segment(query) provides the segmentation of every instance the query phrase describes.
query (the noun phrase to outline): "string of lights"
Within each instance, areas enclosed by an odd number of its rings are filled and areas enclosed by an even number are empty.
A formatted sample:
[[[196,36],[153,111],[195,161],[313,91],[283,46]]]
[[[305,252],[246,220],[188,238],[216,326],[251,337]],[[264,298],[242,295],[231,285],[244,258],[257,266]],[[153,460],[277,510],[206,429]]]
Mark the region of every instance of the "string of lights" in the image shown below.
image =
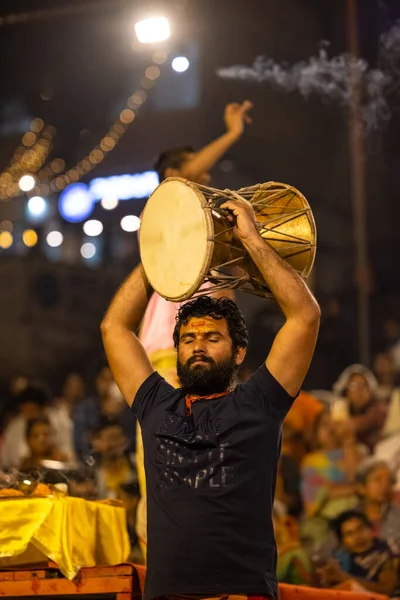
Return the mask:
[[[147,67],[141,80],[141,85],[139,89],[129,96],[124,108],[97,146],[92,149],[83,159],[64,173],[65,161],[61,158],[55,158],[43,169],[38,172],[35,168],[37,163],[33,161],[33,157],[29,156],[29,160],[21,161],[22,156],[27,153],[23,150],[34,139],[30,136],[24,135],[21,146],[14,152],[13,160],[9,168],[0,175],[0,199],[10,198],[21,194],[25,191],[20,189],[21,181],[15,182],[15,177],[23,172],[25,177],[31,177],[25,173],[36,173],[35,183],[31,190],[41,196],[35,196],[29,201],[40,200],[51,191],[60,193],[68,184],[77,182],[84,176],[97,167],[116,146],[131,124],[135,119],[139,110],[146,103],[148,96],[148,91],[153,88],[161,73],[160,66],[168,60],[168,52],[164,50],[156,50],[152,56],[152,64]],[[13,224],[8,221],[3,221],[0,225],[0,249],[8,249],[13,243]],[[38,241],[38,236],[35,230],[30,228],[23,231],[22,238],[24,245],[30,248],[35,246]],[[127,231],[135,231],[141,223],[137,217],[128,215],[121,220],[121,228]],[[63,239],[61,232],[53,231],[47,235],[46,242],[51,247],[57,247],[62,243]],[[87,242],[81,250],[82,258],[91,259],[95,250],[94,245]],[[31,124],[31,133],[35,127],[37,121],[42,121],[36,118]],[[55,133],[54,127],[49,133]],[[136,220],[132,223],[129,219]],[[50,144],[46,149],[50,150]]]
[[[100,165],[109,153],[113,151],[136,118],[139,111],[148,99],[148,93],[155,85],[161,74],[161,66],[168,60],[169,52],[163,48],[153,52],[151,63],[145,70],[138,89],[129,96],[123,109],[105,134],[91,151],[75,165],[67,170],[64,158],[54,158],[44,167],[52,147],[52,139],[56,132],[54,127],[44,125],[42,118],[32,121],[30,131],[25,133],[19,146],[14,153],[9,165],[0,175],[0,199],[10,199],[26,192],[29,198],[27,209],[31,220],[41,220],[48,210],[45,198],[51,192],[58,194],[69,185],[77,182]],[[166,40],[170,35],[168,21],[164,17],[153,20],[144,33],[147,39],[140,39],[138,28],[142,23],[137,23],[135,27],[138,39],[141,43],[151,43]],[[60,11],[56,9],[15,16],[0,17],[0,26],[50,16],[56,16],[74,11]],[[0,249],[6,249],[12,246],[14,226],[11,221],[2,221],[0,225]],[[86,236],[93,237],[99,236],[103,230],[102,221],[90,220],[83,223],[83,231]],[[60,230],[46,231],[45,240],[48,248],[57,248],[63,244],[64,237]],[[17,232],[17,238],[21,235],[23,244],[30,248],[38,243],[38,234],[35,229],[25,228],[21,234]],[[136,231],[140,225],[140,219],[134,215],[125,215],[121,220],[121,228],[128,232]],[[84,242],[80,252],[82,257],[89,260],[96,255],[96,244],[89,242]],[[103,197],[101,203],[105,210],[110,210],[118,204],[118,199],[114,197]],[[175,6],[182,11],[187,7],[187,0],[176,0]],[[185,67],[171,65],[178,72],[183,72],[190,65],[185,58]],[[95,2],[84,4],[84,10],[94,7]],[[101,5],[111,4],[108,0],[96,4]],[[158,39],[153,39],[157,27]],[[151,175],[144,172],[143,176]]]
[[[9,166],[0,175],[0,200],[8,200],[29,191],[35,194],[46,196],[50,191],[59,192],[71,183],[75,183],[94,169],[104,160],[108,153],[114,150],[120,140],[136,117],[138,111],[144,104],[148,97],[148,90],[154,86],[161,73],[159,66],[163,64],[168,58],[168,53],[163,50],[157,50],[152,57],[152,64],[147,67],[141,80],[141,87],[128,98],[125,106],[113,124],[95,147],[82,159],[74,166],[70,168],[64,173],[65,161],[61,158],[55,158],[45,168],[41,168],[47,159],[52,147],[52,139],[56,132],[53,126],[44,126],[43,120],[38,118],[32,121],[30,130],[24,134],[21,145],[15,150]],[[27,187],[21,186],[21,176],[30,182]],[[32,181],[31,174],[38,174]]]
[[[91,171],[96,168],[117,145],[136,117],[138,112],[144,105],[148,97],[148,91],[153,88],[161,73],[159,66],[166,62],[168,56],[168,52],[164,50],[157,50],[152,57],[152,64],[147,67],[141,80],[141,87],[132,94],[128,98],[124,108],[107,132],[96,146],[82,159],[74,166],[70,168],[63,174],[61,174],[51,181],[50,187],[53,192],[61,192],[68,184],[77,182]]]
[[[8,200],[18,195],[21,195],[24,191],[19,185],[19,179],[23,176],[36,173],[43,165],[46,161],[52,149],[53,142],[53,138],[56,132],[54,126],[45,126],[44,121],[39,118],[35,118],[30,125],[30,130],[23,135],[21,143],[15,150],[8,166],[0,174],[0,200]]]

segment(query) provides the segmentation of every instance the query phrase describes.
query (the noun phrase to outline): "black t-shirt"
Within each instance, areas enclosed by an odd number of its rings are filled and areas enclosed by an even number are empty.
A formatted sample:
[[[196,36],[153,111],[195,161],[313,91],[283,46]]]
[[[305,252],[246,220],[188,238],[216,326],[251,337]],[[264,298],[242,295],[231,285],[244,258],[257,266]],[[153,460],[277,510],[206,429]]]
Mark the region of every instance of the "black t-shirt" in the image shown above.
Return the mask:
[[[198,400],[192,404],[192,415],[186,416],[183,390],[173,388],[156,371],[143,383],[136,396],[132,409],[139,419],[143,435],[147,492],[148,531],[147,570],[144,600],[170,594],[267,594],[277,598],[276,561],[277,555],[271,515],[275,489],[277,464],[281,445],[281,424],[293,401],[263,364],[247,382],[221,398]]]

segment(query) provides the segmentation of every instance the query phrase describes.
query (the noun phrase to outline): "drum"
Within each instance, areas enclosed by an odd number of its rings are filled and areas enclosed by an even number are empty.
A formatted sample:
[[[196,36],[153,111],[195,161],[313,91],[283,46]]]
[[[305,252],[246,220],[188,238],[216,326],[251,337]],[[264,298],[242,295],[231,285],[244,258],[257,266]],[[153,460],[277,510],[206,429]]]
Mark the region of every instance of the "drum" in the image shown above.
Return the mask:
[[[175,302],[187,300],[198,293],[203,284],[208,283],[200,293],[210,293],[224,289],[238,289],[263,297],[270,297],[271,293],[256,266],[239,241],[234,238],[232,225],[226,219],[220,207],[225,201],[241,197],[252,202],[260,235],[305,279],[312,269],[316,250],[316,230],[313,215],[305,197],[294,187],[282,183],[270,182],[243,188],[237,191],[216,189],[196,184],[184,179],[173,177],[162,182],[151,195],[144,210],[140,232],[140,248],[142,264],[149,281],[155,291],[166,299]]]

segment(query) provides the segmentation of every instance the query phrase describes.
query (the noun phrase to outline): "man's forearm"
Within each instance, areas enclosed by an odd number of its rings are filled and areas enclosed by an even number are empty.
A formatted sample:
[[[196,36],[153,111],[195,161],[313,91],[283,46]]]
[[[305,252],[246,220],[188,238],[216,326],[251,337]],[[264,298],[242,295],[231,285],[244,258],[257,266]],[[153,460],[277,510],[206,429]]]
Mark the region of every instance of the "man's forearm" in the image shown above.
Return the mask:
[[[243,245],[258,268],[268,286],[281,308],[287,318],[302,315],[312,317],[319,314],[319,309],[316,301],[305,283],[301,277],[285,260],[280,257],[266,241],[256,232],[247,240],[242,240]]]
[[[137,330],[143,318],[149,300],[153,291],[147,279],[142,265],[140,264],[128,277],[119,289],[113,299],[102,322],[102,328],[106,328],[115,325],[121,326],[131,331]]]
[[[240,137],[240,135],[234,132],[228,132],[223,135],[212,142],[196,153],[192,159],[182,166],[182,175],[190,180],[196,180],[197,176],[210,170],[233,144],[237,142]]]

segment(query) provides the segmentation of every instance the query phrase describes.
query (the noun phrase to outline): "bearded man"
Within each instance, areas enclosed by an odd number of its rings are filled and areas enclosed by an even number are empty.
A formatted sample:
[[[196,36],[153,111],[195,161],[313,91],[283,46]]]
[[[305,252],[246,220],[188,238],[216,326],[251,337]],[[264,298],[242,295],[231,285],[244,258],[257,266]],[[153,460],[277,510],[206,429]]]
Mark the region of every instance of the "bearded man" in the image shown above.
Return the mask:
[[[139,339],[133,332],[137,330],[153,291],[141,265],[128,277],[115,296],[102,323],[103,342],[114,377],[127,402],[138,419],[142,430],[147,487],[148,532],[147,567],[144,599],[226,598],[231,595],[277,599],[276,560],[277,555],[272,520],[272,509],[281,439],[281,424],[300,389],[312,358],[320,321],[320,308],[303,280],[266,242],[258,233],[252,204],[241,198],[225,202],[220,208],[228,212],[235,234],[258,268],[282,309],[286,319],[276,337],[265,361],[245,384],[230,388],[236,371],[244,359],[248,343],[248,335],[243,316],[233,300],[202,296],[182,306],[178,312],[173,338],[177,351],[177,372],[182,387],[176,389],[164,380],[154,369]]]

